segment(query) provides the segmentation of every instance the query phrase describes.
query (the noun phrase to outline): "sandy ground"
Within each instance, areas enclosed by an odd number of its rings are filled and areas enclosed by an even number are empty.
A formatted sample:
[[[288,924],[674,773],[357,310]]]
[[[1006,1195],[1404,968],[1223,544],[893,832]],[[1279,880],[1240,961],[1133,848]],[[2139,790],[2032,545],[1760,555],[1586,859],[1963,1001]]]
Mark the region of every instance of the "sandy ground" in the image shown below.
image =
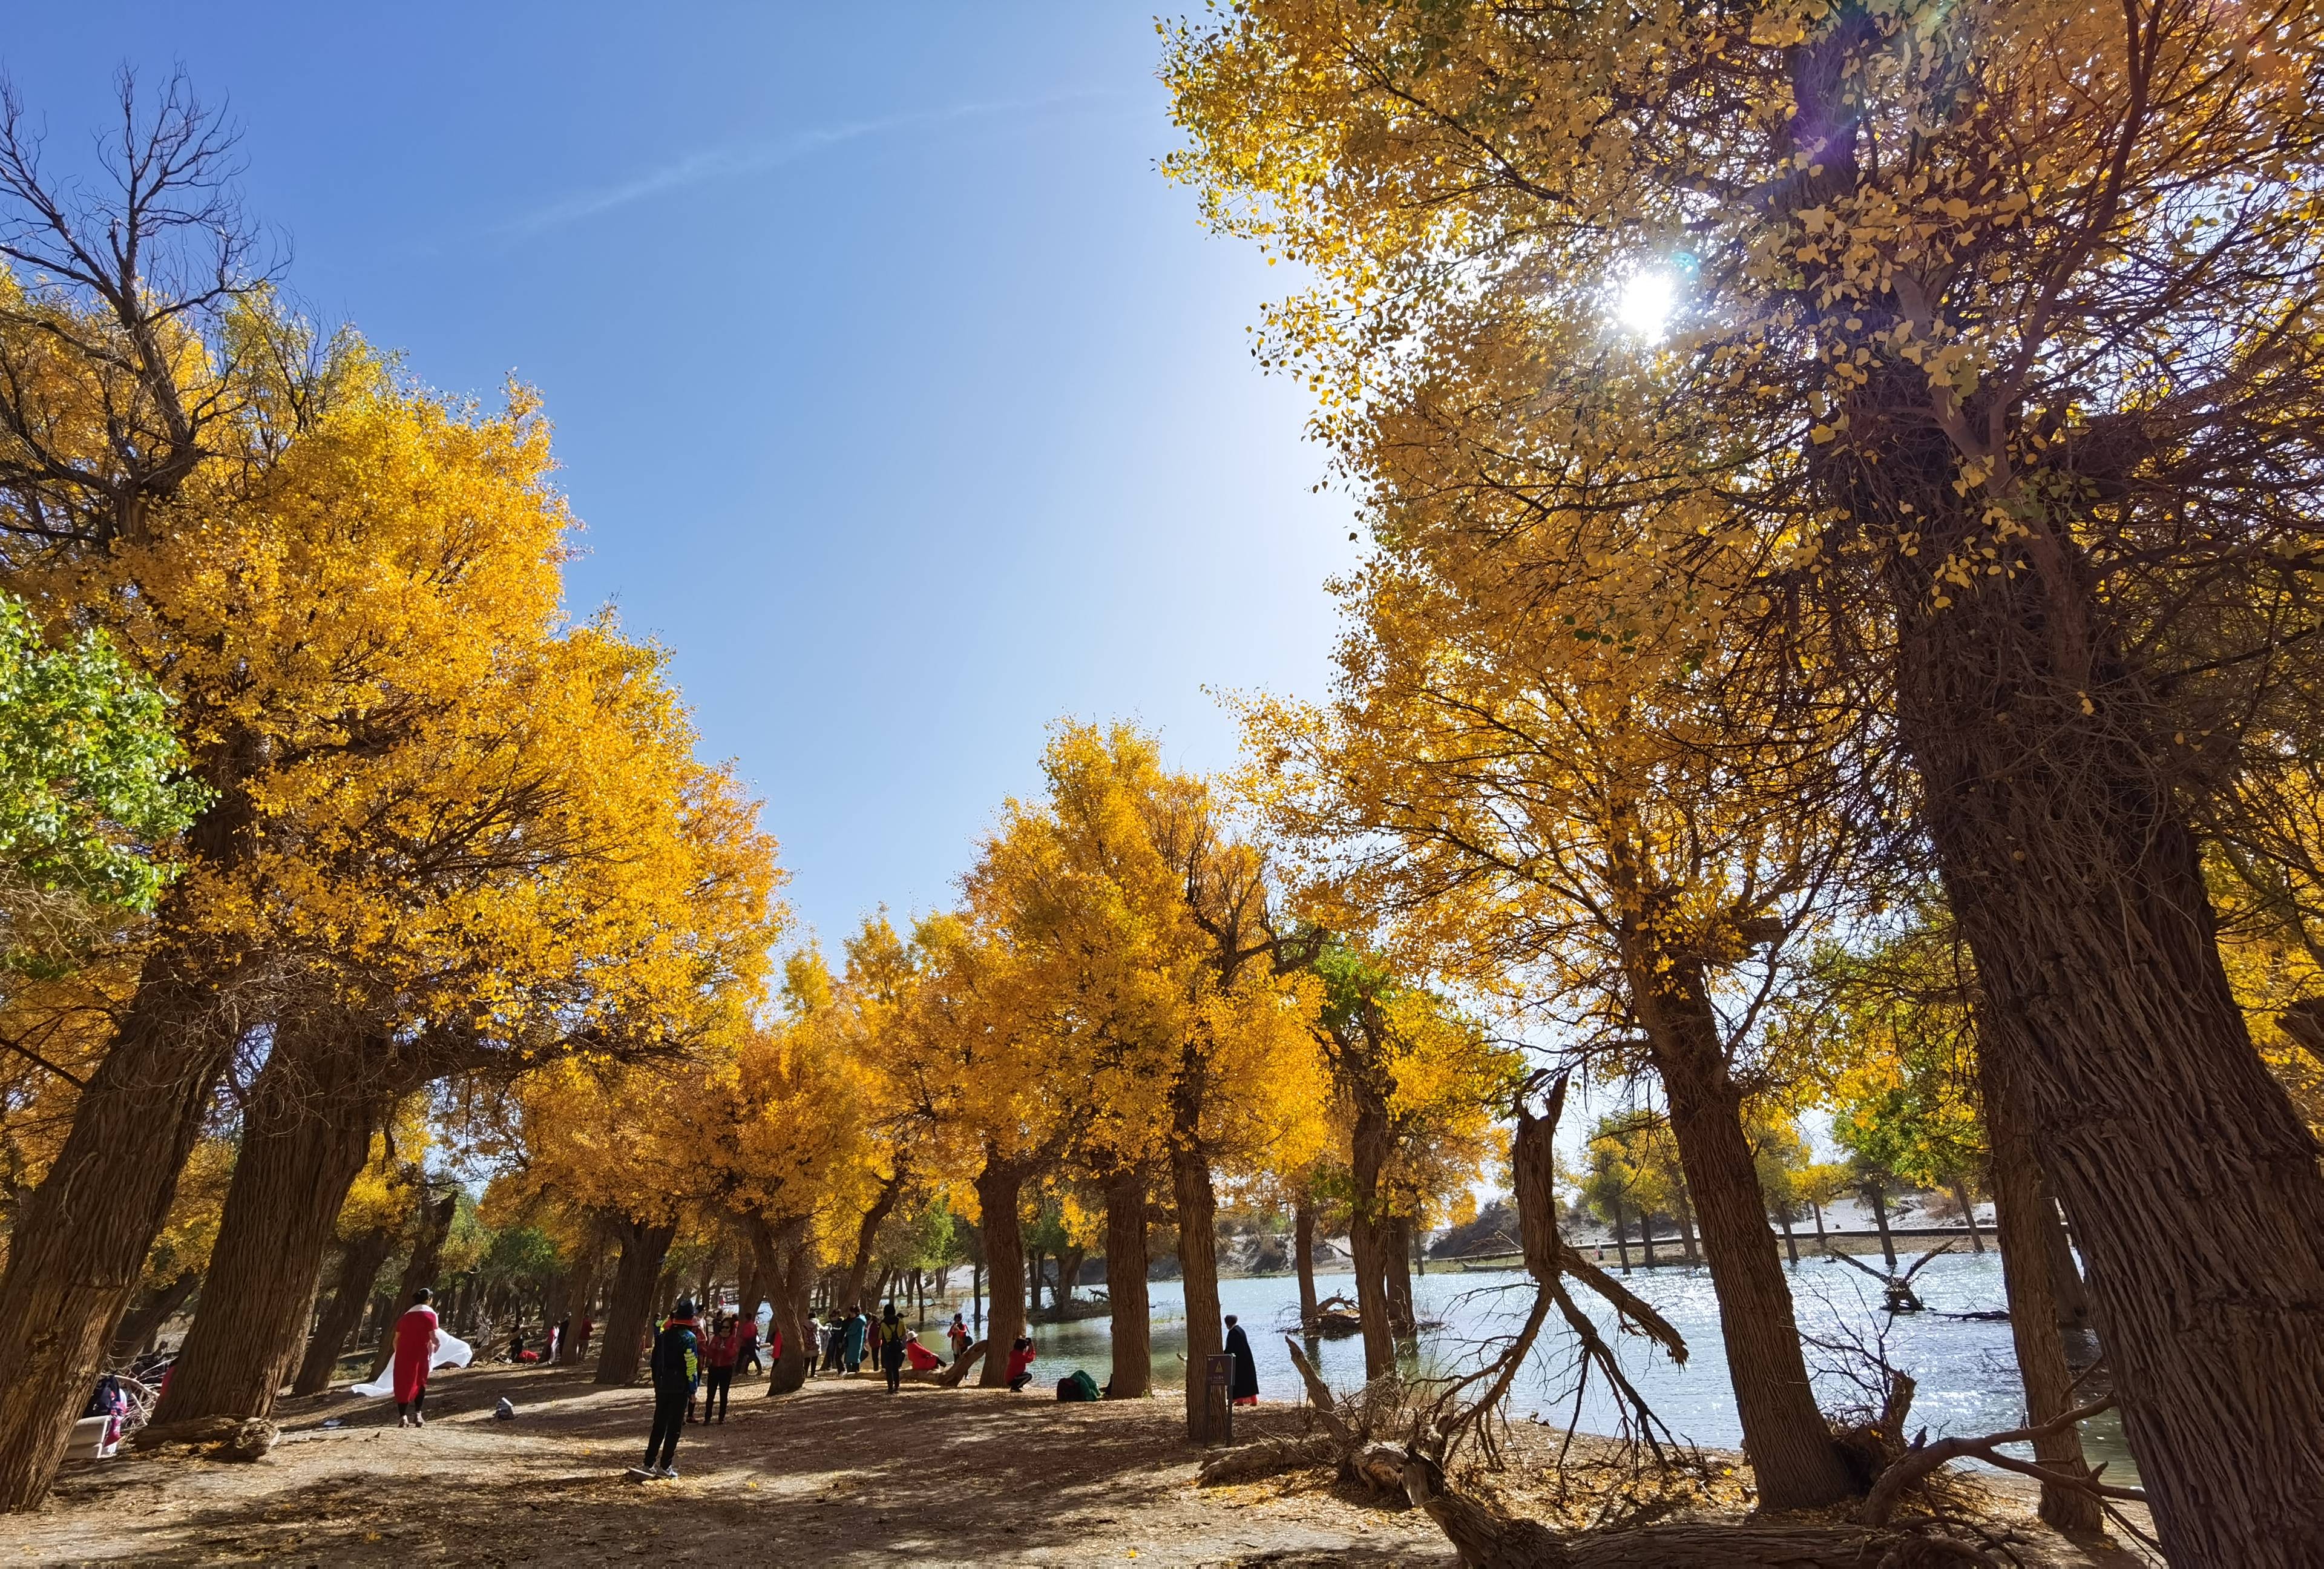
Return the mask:
[[[579,1371],[501,1367],[438,1373],[425,1430],[397,1430],[392,1407],[341,1394],[281,1403],[282,1441],[265,1461],[243,1465],[179,1449],[68,1466],[51,1500],[38,1514],[0,1518],[0,1563],[302,1564],[318,1565],[656,1563],[800,1565],[991,1564],[1453,1564],[1455,1556],[1425,1517],[1336,1497],[1319,1479],[1199,1491],[1193,1485],[1200,1452],[1179,1437],[1177,1400],[1060,1406],[1037,1384],[1025,1394],[908,1386],[893,1399],[873,1380],[821,1380],[794,1396],[769,1400],[756,1380],[722,1426],[688,1426],[678,1448],[677,1482],[637,1483],[621,1475],[640,1459],[651,1410],[647,1389],[598,1389]],[[1283,1406],[1239,1414],[1238,1435],[1297,1431],[1298,1413]],[[505,1394],[520,1411],[515,1422],[493,1421],[493,1404]]]
[[[640,1483],[622,1474],[641,1459],[651,1404],[646,1389],[599,1389],[581,1371],[498,1366],[438,1373],[425,1430],[398,1430],[392,1407],[342,1394],[282,1403],[283,1439],[264,1461],[243,1465],[181,1447],[69,1466],[41,1512],[0,1518],[0,1563],[337,1565],[653,1563],[797,1565],[1068,1564],[1452,1566],[1458,1558],[1424,1514],[1384,1506],[1316,1472],[1206,1491],[1194,1486],[1199,1451],[1184,1440],[1176,1391],[1151,1401],[1060,1406],[1038,1385],[1025,1394],[910,1386],[891,1398],[876,1380],[825,1380],[777,1400],[755,1380],[723,1426],[688,1426],[678,1448],[679,1481]],[[1538,1477],[1555,1435],[1520,1424],[1505,1494],[1530,1514],[1526,1471]],[[1238,1438],[1299,1432],[1304,1414],[1281,1404],[1238,1412]],[[2107,1552],[2087,1555],[2037,1530],[2045,1546],[2026,1563],[2074,1566],[2128,1563]],[[1987,1511],[2027,1519],[2032,1495],[2002,1490]],[[490,1416],[503,1394],[518,1407],[512,1423]]]

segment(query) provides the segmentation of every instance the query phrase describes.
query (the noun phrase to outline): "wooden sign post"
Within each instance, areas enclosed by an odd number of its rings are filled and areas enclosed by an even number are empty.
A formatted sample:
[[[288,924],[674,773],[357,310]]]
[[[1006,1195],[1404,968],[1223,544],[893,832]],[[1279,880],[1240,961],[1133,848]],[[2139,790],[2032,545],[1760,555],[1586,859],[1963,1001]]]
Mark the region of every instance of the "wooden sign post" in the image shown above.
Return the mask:
[[[1231,1389],[1234,1370],[1234,1358],[1230,1353],[1217,1353],[1207,1358],[1205,1387],[1204,1442],[1209,1444],[1231,1444],[1232,1414]]]

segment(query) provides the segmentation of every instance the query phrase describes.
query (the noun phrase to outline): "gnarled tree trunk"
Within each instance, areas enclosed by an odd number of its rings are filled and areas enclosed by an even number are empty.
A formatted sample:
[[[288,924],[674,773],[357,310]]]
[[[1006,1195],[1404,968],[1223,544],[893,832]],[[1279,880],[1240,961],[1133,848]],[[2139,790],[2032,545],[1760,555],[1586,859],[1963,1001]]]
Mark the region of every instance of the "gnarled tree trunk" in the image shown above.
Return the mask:
[[[241,1143],[205,1282],[202,1301],[152,1421],[159,1426],[220,1416],[266,1417],[303,1345],[320,1275],[339,1212],[367,1157],[379,1101],[361,1086],[376,1065],[373,1040],[339,1038],[331,1023],[286,1023],[244,1103]]]
[[[239,1036],[239,1027],[221,1002],[223,965],[165,939],[145,959],[129,1011],[106,1055],[78,1095],[70,1131],[39,1186],[23,1201],[11,1231],[5,1273],[0,1277],[0,1510],[31,1509],[45,1496],[176,1191],[177,1183]],[[161,928],[173,927],[172,899],[165,897]],[[189,836],[198,843],[218,808]]]
[[[1852,1495],[1856,1486],[1816,1402],[1806,1370],[1789,1289],[1768,1234],[1766,1201],[1742,1119],[1742,1091],[1731,1075],[1700,963],[1656,946],[1651,909],[1623,932],[1629,998],[1667,1096],[1670,1121],[1720,1306],[1720,1326],[1743,1437],[1765,1505],[1777,1509],[1817,1507]]]
[[[393,1246],[396,1233],[390,1228],[375,1226],[340,1246],[337,1285],[308,1343],[292,1386],[293,1395],[307,1396],[325,1392],[338,1360],[361,1323],[378,1273]]]
[[[1389,1329],[1396,1337],[1409,1337],[1416,1334],[1417,1326],[1412,1284],[1413,1224],[1410,1216],[1399,1214],[1389,1216],[1381,1225],[1380,1251],[1388,1310]]]
[[[1113,1398],[1142,1397],[1149,1393],[1151,1376],[1150,1309],[1148,1284],[1148,1196],[1146,1174],[1133,1170],[1116,1175],[1107,1185],[1107,1269],[1111,1347],[1111,1392]]]
[[[2146,691],[2124,682],[2092,626],[2101,608],[2080,562],[1993,579],[1950,608],[1932,608],[1924,562],[1893,561],[1901,731],[1922,774],[1924,817],[1990,1013],[2007,1022],[1992,1037],[2046,1183],[2076,1221],[2100,1333],[2165,1553],[2174,1563],[2290,1569],[2324,1563],[2324,1180],[2316,1143],[2258,1057],[2221,965],[2198,847],[2154,759],[2171,752],[2170,736],[2146,737]],[[1893,484],[1915,483],[1927,560],[1943,559],[1953,539],[1980,526],[1972,513],[1941,529],[1956,466],[1950,453],[1932,465],[1900,439]]]
[[[1381,1175],[1389,1153],[1389,1131],[1385,1105],[1359,1093],[1351,1141],[1352,1198],[1350,1226],[1350,1243],[1368,1380],[1382,1377],[1395,1368],[1394,1334],[1385,1259],[1387,1226],[1382,1214]]]
[[[625,1386],[635,1380],[642,1358],[641,1345],[658,1306],[655,1298],[665,1259],[677,1233],[676,1222],[651,1222],[624,1217],[613,1226],[622,1249],[607,1307],[606,1322],[600,1327],[601,1352],[593,1381],[600,1385]]]
[[[1174,1195],[1176,1205],[1187,1334],[1186,1410],[1189,1436],[1200,1443],[1214,1436],[1209,1432],[1206,1380],[1208,1359],[1222,1351],[1223,1330],[1219,1297],[1215,1238],[1215,1196],[1208,1159],[1190,1140],[1175,1141],[1171,1152]]]
[[[986,1339],[992,1349],[986,1358],[979,1381],[981,1388],[1005,1385],[1009,1347],[1025,1332],[1027,1266],[1019,1211],[1019,1197],[1027,1172],[1018,1164],[998,1161],[988,1153],[986,1164],[974,1183],[980,1204],[980,1229],[991,1286]]]

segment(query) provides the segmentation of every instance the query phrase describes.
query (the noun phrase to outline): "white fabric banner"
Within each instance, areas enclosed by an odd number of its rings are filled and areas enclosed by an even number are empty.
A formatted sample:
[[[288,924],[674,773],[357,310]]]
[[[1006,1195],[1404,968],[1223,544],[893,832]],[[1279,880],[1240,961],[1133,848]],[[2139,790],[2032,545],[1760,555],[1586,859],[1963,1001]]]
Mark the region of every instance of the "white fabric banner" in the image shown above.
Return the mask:
[[[438,1327],[439,1343],[430,1368],[445,1366],[466,1367],[473,1359],[473,1348],[467,1343]],[[351,1392],[368,1398],[384,1398],[392,1396],[395,1384],[395,1360],[392,1358],[379,1380],[368,1384],[360,1383],[350,1386]]]

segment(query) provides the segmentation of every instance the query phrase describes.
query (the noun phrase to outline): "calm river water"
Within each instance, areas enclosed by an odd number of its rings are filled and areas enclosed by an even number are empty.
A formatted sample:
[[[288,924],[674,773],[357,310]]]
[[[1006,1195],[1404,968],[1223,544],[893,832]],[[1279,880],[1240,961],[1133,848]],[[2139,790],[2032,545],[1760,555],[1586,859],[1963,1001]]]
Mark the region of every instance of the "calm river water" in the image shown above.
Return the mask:
[[[2006,1430],[2024,1417],[2008,1324],[1943,1318],[1941,1312],[1984,1311],[2006,1305],[1998,1259],[1990,1254],[1939,1257],[1921,1272],[1914,1284],[1932,1313],[1895,1318],[1886,1326],[1887,1360],[1918,1380],[1912,1421],[1933,1437]],[[1681,1436],[1707,1446],[1738,1448],[1741,1437],[1708,1270],[1667,1267],[1634,1272],[1625,1283],[1667,1317],[1689,1343],[1690,1360],[1678,1368],[1635,1337],[1615,1337],[1611,1312],[1586,1290],[1574,1293],[1621,1352],[1626,1372],[1661,1417]],[[1515,1330],[1531,1304],[1530,1281],[1518,1271],[1466,1272],[1440,1266],[1413,1281],[1417,1315],[1441,1326],[1422,1332],[1415,1370],[1423,1374],[1474,1366],[1483,1340]],[[1296,1279],[1282,1277],[1222,1280],[1222,1311],[1238,1315],[1252,1339],[1264,1399],[1294,1400],[1300,1390],[1281,1333],[1296,1322]],[[1813,1338],[1872,1337],[1884,1323],[1875,1282],[1829,1259],[1804,1260],[1790,1276],[1802,1331]],[[1079,1366],[1102,1384],[1111,1361],[1110,1327],[1100,1318],[1035,1327],[1038,1375],[1048,1384]],[[1537,1415],[1562,1425],[1572,1409],[1571,1351],[1553,1315],[1534,1363],[1513,1390],[1512,1415]],[[1152,1282],[1154,1380],[1157,1386],[1184,1387],[1185,1343],[1181,1282]],[[2110,1461],[2107,1480],[2130,1484],[2135,1475],[2116,1420],[2111,1413],[2087,1426],[2084,1443],[2092,1461]],[[1318,1371],[1337,1389],[1362,1382],[1361,1342],[1352,1337],[1319,1343]],[[1613,1431],[1617,1411],[1600,1381],[1594,1380],[1579,1417],[1584,1430]],[[1852,1402],[1856,1392],[1833,1371],[1816,1371],[1819,1397],[1827,1407]],[[1351,1277],[1320,1275],[1318,1296],[1354,1295]],[[1830,1358],[1810,1348],[1811,1370]]]

